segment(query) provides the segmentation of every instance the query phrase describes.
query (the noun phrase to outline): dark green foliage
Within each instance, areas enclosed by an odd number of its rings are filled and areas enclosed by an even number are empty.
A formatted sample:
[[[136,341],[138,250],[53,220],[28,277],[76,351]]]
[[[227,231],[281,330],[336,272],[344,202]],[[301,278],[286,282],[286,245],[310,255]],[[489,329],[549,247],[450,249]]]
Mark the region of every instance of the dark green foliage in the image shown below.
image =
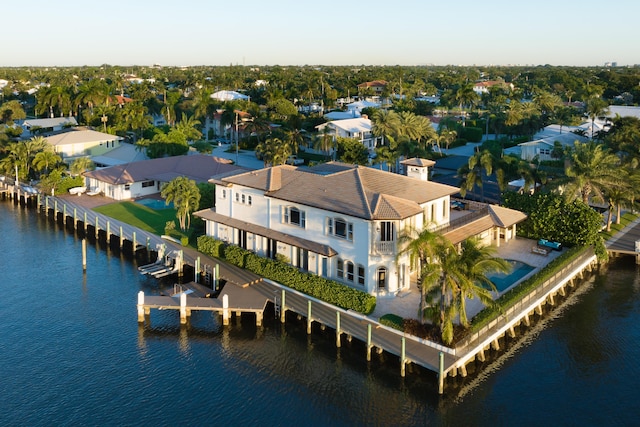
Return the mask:
[[[263,257],[233,245],[227,245],[208,236],[200,236],[198,240],[198,250],[207,255],[224,259],[229,263],[248,270],[286,286],[344,309],[351,309],[364,314],[370,314],[375,308],[376,300],[374,296],[319,276],[299,271],[296,267]]]
[[[198,183],[197,186],[200,194],[200,198],[198,210],[214,207],[214,199],[215,185],[208,183]]]
[[[528,218],[518,226],[518,232],[521,236],[534,239],[544,239],[561,242],[564,246],[585,245],[595,245],[599,240],[598,234],[602,227],[603,217],[594,210],[580,201],[567,202],[562,196],[550,193],[522,194],[508,192],[503,195],[503,202],[504,206],[521,211],[527,214]]]
[[[483,134],[483,130],[481,128],[466,126],[468,127],[462,127],[462,126],[458,128],[458,135],[462,138],[468,141],[473,142],[481,142]]]
[[[350,138],[343,138],[339,137],[336,142],[337,146],[337,155],[339,160],[345,163],[352,164],[367,165],[369,160],[368,155],[369,154],[367,149],[359,140]]]
[[[392,314],[384,314],[380,319],[380,323],[384,325],[404,332],[404,319],[398,315]]]

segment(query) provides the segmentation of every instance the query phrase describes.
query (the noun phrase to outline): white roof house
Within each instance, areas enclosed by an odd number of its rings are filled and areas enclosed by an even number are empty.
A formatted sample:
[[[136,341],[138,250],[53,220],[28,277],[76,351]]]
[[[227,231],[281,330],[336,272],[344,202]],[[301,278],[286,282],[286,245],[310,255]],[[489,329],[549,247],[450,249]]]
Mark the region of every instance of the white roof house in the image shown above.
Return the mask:
[[[326,128],[328,128],[330,133],[334,136],[334,141],[337,137],[350,138],[354,138],[360,140],[370,152],[373,152],[377,143],[377,139],[372,132],[372,124],[370,119],[362,118],[351,118],[353,119],[335,120],[316,126],[317,131],[322,131]]]
[[[361,113],[364,108],[379,108],[380,104],[375,102],[365,101],[367,100],[362,100],[348,104],[347,105],[347,110],[354,113],[354,117],[360,117]]]
[[[249,96],[240,93],[235,91],[221,90],[210,95],[211,98],[216,99],[221,101],[244,100],[249,100]]]
[[[534,135],[533,140],[519,144],[520,156],[523,160],[532,161],[536,156],[540,161],[552,160],[551,153],[556,141],[560,143],[563,147],[572,146],[577,141],[584,142],[589,140],[591,132],[591,122],[586,122],[578,126],[562,126],[555,124],[549,125]],[[602,126],[596,122],[594,125],[594,132],[601,130]],[[584,136],[574,132],[584,133]]]
[[[640,107],[634,106],[620,106],[612,105],[608,107],[609,112],[607,115],[608,118],[615,118],[616,116],[625,117],[635,117],[640,119]]]
[[[22,137],[29,137],[34,135],[36,129],[42,130],[45,132],[59,131],[67,127],[73,127],[78,125],[76,118],[72,116],[67,117],[60,117],[33,119],[25,119],[20,125],[24,128]]]
[[[79,129],[75,128],[68,131],[46,137],[47,143],[53,146],[56,153],[60,154],[65,162],[69,163],[78,157],[88,157],[101,155],[120,146],[121,142],[124,138],[118,136],[86,129]]]

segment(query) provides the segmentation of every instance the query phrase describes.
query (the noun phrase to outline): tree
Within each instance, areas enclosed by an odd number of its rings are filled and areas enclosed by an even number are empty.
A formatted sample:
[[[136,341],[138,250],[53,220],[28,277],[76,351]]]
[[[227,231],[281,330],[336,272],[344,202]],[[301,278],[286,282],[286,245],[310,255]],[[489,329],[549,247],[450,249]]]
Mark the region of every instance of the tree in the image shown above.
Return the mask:
[[[336,142],[338,159],[342,162],[350,164],[363,165],[367,165],[369,161],[368,150],[358,139],[338,137]]]
[[[180,225],[182,231],[186,231],[190,226],[190,216],[191,212],[198,208],[201,196],[195,181],[183,176],[179,176],[168,183],[161,189],[161,195],[165,200],[166,204],[173,202]]]
[[[376,137],[380,137],[382,141],[382,145],[389,145],[392,149],[395,144],[393,140],[398,133],[398,131],[401,125],[399,115],[393,111],[381,109],[377,109],[371,117],[372,125],[372,132]]]
[[[49,173],[50,167],[56,165],[62,161],[61,157],[52,150],[54,149],[47,149],[37,153],[34,157],[32,163],[36,170],[42,172],[46,174]]]
[[[197,140],[201,138],[203,134],[196,128],[202,123],[194,117],[189,117],[183,112],[181,121],[177,123],[175,129],[179,132],[183,134],[186,140]]]
[[[560,185],[564,185],[563,193],[569,202],[579,197],[587,206],[591,197],[596,201],[605,202],[604,193],[609,189],[623,182],[619,172],[620,162],[618,157],[599,144],[590,141],[586,143],[575,142],[573,150],[570,155],[570,163],[565,172],[566,178],[557,180]]]
[[[12,100],[0,105],[0,121],[6,124],[12,124],[14,120],[20,120],[26,118],[26,114],[20,102],[16,100]]]
[[[95,166],[94,162],[88,157],[79,157],[72,162],[70,166],[70,172],[74,175],[80,175],[84,172],[90,170],[94,170]]]
[[[331,156],[331,153],[335,145],[333,137],[328,126],[324,126],[321,134],[314,137],[314,143],[313,145],[315,150],[318,150],[324,153],[326,159],[329,160]]]
[[[587,114],[591,121],[591,139],[593,139],[595,134],[595,119],[604,115],[608,110],[608,104],[603,100],[599,97],[593,97],[589,98],[586,103],[585,110]]]
[[[459,191],[464,198],[467,191],[472,191],[476,185],[481,189],[481,198],[484,203],[483,172],[484,171],[487,176],[492,174],[496,160],[493,154],[487,149],[475,153],[469,159],[467,169],[461,168],[458,175],[461,175],[463,180]]]

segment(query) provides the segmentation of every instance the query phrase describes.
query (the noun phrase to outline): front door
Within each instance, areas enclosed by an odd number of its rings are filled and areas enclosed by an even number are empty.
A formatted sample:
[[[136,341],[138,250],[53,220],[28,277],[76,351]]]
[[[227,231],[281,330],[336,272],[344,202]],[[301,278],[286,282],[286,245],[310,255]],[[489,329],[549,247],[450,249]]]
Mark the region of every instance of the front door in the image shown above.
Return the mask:
[[[379,268],[377,271],[377,275],[378,289],[381,290],[386,290],[387,284],[387,269],[385,268]]]

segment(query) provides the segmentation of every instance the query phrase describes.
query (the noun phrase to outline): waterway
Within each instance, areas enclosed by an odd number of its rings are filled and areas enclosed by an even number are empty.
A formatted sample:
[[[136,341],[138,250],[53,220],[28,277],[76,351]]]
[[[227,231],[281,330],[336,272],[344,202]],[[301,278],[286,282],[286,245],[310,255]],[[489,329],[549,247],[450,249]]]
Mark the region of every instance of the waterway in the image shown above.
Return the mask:
[[[636,425],[640,416],[640,363],[640,274],[632,259],[616,261],[609,270],[570,298],[567,304],[546,321],[540,322],[519,342],[511,345],[505,355],[488,363],[482,374],[448,382],[445,396],[438,396],[435,375],[417,368],[409,369],[404,379],[400,377],[397,357],[373,354],[373,361],[367,364],[364,346],[355,341],[336,349],[333,331],[307,336],[304,322],[289,321],[285,327],[267,316],[264,328],[256,328],[248,318],[225,328],[210,313],[195,313],[190,327],[180,327],[177,312],[152,312],[150,327],[140,327],[136,321],[136,292],[156,293],[169,284],[139,275],[135,262],[106,249],[89,244],[86,275],[82,270],[80,240],[34,212],[0,201],[0,426],[154,425],[190,425],[419,426]]]

